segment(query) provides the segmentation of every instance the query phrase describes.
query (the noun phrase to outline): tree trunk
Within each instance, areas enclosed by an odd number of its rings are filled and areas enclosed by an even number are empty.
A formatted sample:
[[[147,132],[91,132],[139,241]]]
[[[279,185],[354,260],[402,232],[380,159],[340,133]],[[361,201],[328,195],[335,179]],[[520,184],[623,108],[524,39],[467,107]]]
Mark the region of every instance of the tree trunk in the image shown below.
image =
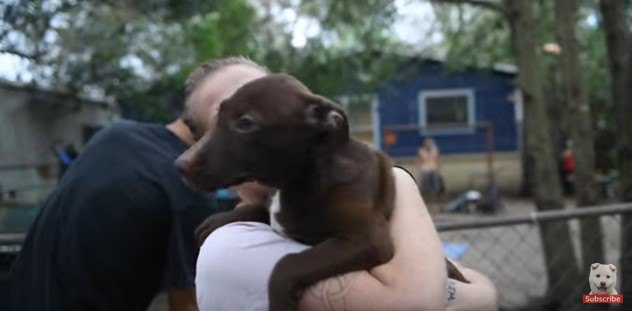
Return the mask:
[[[625,202],[632,202],[632,122],[630,118],[632,112],[632,35],[625,21],[625,3],[620,0],[600,0],[602,14],[606,39],[611,77],[611,91],[617,117],[617,138],[619,154],[619,174],[621,178],[621,199]],[[621,256],[619,266],[621,273],[621,294],[632,296],[632,215],[624,213],[621,223]]]
[[[577,0],[556,0],[555,5],[557,35],[562,51],[560,59],[562,77],[565,94],[564,98],[568,108],[569,116],[568,128],[573,144],[573,152],[576,164],[574,174],[575,196],[578,208],[597,204],[598,198],[597,188],[595,184],[595,165],[594,136],[591,118],[591,113],[579,58],[579,47],[575,32],[575,28],[577,17]],[[589,271],[589,265],[596,262],[602,263],[604,259],[603,234],[600,219],[595,217],[581,219],[582,271]],[[589,289],[587,283],[584,289]]]
[[[564,205],[558,172],[558,164],[552,149],[552,142],[549,133],[550,126],[543,97],[539,68],[539,62],[533,16],[533,2],[529,0],[505,0],[506,7],[514,44],[519,72],[518,82],[524,94],[524,117],[526,136],[527,157],[533,162],[533,169],[534,185],[533,189],[535,202],[538,210],[546,210],[563,209]],[[576,287],[580,279],[569,228],[568,223],[562,221],[542,223],[539,225],[545,256],[545,260],[548,278],[548,292],[552,294],[548,298],[554,303],[564,303],[570,300],[578,300]]]

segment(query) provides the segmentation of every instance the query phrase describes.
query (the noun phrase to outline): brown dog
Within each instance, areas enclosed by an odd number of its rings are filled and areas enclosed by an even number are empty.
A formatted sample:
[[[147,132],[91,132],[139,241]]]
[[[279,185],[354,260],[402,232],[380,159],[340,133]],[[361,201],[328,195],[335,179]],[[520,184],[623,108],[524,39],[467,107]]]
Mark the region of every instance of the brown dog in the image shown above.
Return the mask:
[[[395,193],[391,162],[388,157],[350,138],[346,115],[339,107],[322,97],[313,94],[299,81],[287,75],[278,74],[265,77],[246,84],[221,105],[217,122],[203,138],[177,160],[176,164],[189,183],[207,190],[234,185],[249,180],[255,180],[279,189],[281,210],[273,216],[284,229],[284,233],[296,240],[314,246],[304,252],[285,256],[276,265],[269,282],[270,310],[295,310],[303,291],[317,281],[352,271],[369,269],[390,260],[393,255],[393,247],[389,231],[388,220],[392,212]],[[265,208],[248,205],[229,212],[212,215],[201,227],[200,232],[205,237],[213,230],[230,222],[242,220],[268,222],[269,216]],[[465,281],[456,268],[449,264],[451,277]]]

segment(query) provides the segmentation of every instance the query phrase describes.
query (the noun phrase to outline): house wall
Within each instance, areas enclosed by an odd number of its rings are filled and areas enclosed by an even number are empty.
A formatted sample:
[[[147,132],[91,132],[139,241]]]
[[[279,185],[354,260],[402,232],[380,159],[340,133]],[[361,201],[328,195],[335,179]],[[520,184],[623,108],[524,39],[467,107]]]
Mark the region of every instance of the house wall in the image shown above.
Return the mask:
[[[486,195],[489,188],[489,181],[487,177],[487,154],[479,154],[457,155],[453,154],[442,157],[441,173],[444,179],[447,193],[451,195],[459,194],[468,190],[477,190]],[[494,172],[497,186],[503,195],[518,195],[520,190],[521,182],[521,171],[520,154],[515,152],[503,152],[494,155]],[[402,157],[395,158],[395,162],[410,171],[417,178],[419,178],[419,171],[416,165],[414,157]]]
[[[62,147],[72,143],[79,151],[84,146],[83,135],[83,127],[88,126],[104,126],[119,118],[118,110],[113,106],[102,103],[90,102],[73,103],[63,102],[50,102],[44,98],[55,96],[46,92],[29,91],[18,87],[0,87],[0,184],[4,191],[11,189],[24,189],[11,196],[4,194],[0,202],[4,203],[27,204],[33,204],[42,201],[48,194],[54,185],[58,174],[58,163],[51,146],[57,141]]]
[[[494,136],[494,149],[498,152],[514,152],[518,150],[518,135],[515,111],[511,98],[515,91],[512,75],[493,72],[482,72],[468,71],[449,73],[445,71],[441,63],[429,62],[412,68],[401,74],[399,78],[385,84],[378,93],[381,130],[397,125],[419,125],[419,97],[421,92],[428,91],[459,89],[471,89],[474,94],[474,108],[475,123],[489,122],[493,126]],[[432,136],[444,154],[473,154],[486,152],[487,146],[487,138],[485,129],[481,128],[463,132],[436,134],[428,134],[422,133],[418,130],[397,131],[397,141],[394,145],[388,146],[388,153],[397,157],[413,156],[425,136]]]

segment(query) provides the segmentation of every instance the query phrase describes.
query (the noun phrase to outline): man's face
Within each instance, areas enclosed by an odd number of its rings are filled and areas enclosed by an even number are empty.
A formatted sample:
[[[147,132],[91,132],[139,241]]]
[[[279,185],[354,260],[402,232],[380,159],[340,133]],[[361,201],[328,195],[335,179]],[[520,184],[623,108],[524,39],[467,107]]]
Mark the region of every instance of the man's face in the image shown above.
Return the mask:
[[[191,107],[189,107],[191,116],[196,128],[196,133],[193,133],[197,139],[207,132],[216,119],[220,104],[223,100],[229,97],[239,88],[243,85],[251,81],[265,76],[266,72],[248,65],[230,65],[210,75],[202,81],[192,95],[192,100]]]

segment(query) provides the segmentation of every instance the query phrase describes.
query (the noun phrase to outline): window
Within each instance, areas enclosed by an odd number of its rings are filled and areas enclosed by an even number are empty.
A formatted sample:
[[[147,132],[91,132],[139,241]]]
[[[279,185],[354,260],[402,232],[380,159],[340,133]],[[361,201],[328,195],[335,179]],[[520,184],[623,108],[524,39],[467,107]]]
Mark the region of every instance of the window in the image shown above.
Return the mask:
[[[473,132],[475,123],[475,111],[474,92],[470,89],[455,89],[451,90],[444,90],[424,91],[419,94],[419,121],[422,128],[422,132],[445,133],[454,133]]]
[[[349,121],[349,125],[352,132],[369,132],[373,130],[374,115],[373,111],[376,98],[374,94],[366,94],[362,95],[358,95],[342,96],[337,99],[347,114]]]

